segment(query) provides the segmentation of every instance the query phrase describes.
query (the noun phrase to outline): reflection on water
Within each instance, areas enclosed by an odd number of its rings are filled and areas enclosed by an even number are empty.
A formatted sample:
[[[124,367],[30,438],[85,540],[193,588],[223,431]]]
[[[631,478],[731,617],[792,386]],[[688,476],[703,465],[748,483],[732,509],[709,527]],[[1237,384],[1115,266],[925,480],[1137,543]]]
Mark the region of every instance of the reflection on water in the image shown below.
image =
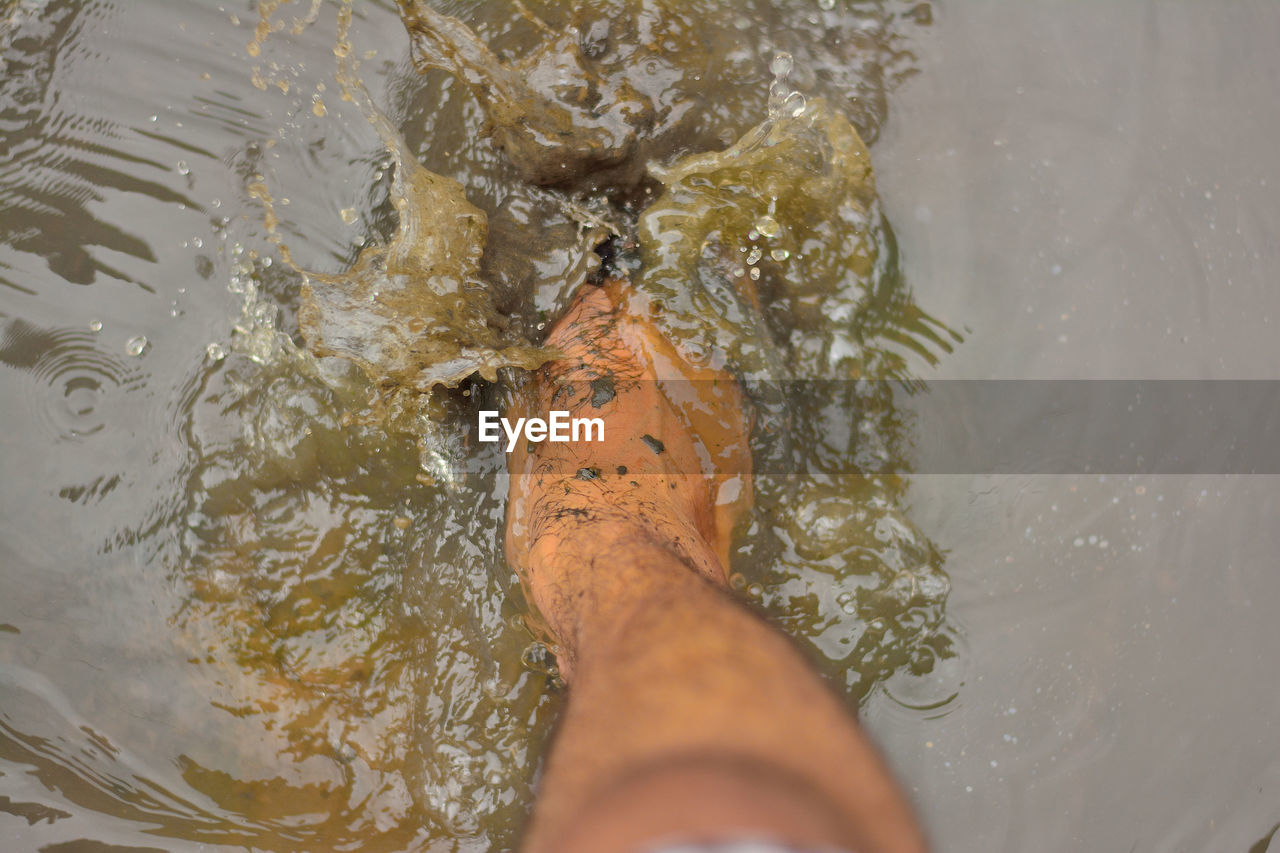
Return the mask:
[[[908,39],[930,19],[929,6],[894,2],[592,3],[439,4],[466,29],[405,3],[415,47],[395,11],[378,4],[263,3],[260,9],[61,2],[8,4],[1,40],[7,68],[0,91],[2,337],[5,461],[0,737],[2,804],[35,847],[90,837],[113,843],[249,845],[259,849],[508,849],[530,803],[530,783],[560,696],[553,665],[525,625],[517,583],[502,559],[503,457],[467,438],[476,407],[501,404],[504,384],[459,380],[473,368],[538,362],[540,338],[573,288],[600,263],[595,248],[607,234],[677,335],[702,342],[741,373],[760,409],[755,449],[791,475],[760,478],[758,505],[735,554],[734,583],[800,639],[855,702],[888,678],[903,706],[935,714],[953,697],[956,636],[943,615],[949,588],[940,551],[904,512],[909,432],[875,382],[819,398],[772,384],[791,375],[908,377],[959,341],[914,303],[875,192],[866,148],[886,120],[889,90],[913,70]],[[523,115],[592,131],[561,145],[517,133]],[[354,70],[402,131],[373,129],[351,78]],[[351,269],[377,305],[351,324]],[[441,191],[467,226],[441,241]],[[476,317],[448,316],[459,293],[484,302]],[[411,292],[446,266],[455,279],[447,289]],[[405,420],[392,401],[399,386],[421,395]],[[848,458],[876,458],[876,476],[849,476]]]
[[[78,284],[92,284],[100,274],[131,281],[129,275],[87,248],[95,246],[146,261],[156,260],[147,238],[127,222],[115,222],[91,212],[92,206],[105,200],[104,190],[114,190],[142,194],[161,203],[198,205],[156,178],[169,167],[132,150],[133,132],[110,119],[61,110],[55,76],[60,62],[74,61],[77,54],[90,48],[85,35],[97,26],[104,7],[67,0],[42,4],[14,3],[0,35],[4,72],[0,80],[0,104],[4,104],[3,133],[0,137],[0,204],[8,211],[0,227],[0,237],[7,246],[43,257],[59,279]],[[5,276],[0,282],[30,292],[25,284]],[[149,283],[134,282],[148,289]]]

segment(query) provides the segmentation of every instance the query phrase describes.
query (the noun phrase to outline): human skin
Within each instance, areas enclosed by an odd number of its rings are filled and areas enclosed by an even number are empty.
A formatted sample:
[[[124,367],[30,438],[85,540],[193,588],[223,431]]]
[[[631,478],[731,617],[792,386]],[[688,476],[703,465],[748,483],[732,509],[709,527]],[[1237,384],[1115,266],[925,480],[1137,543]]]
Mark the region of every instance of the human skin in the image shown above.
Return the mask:
[[[786,637],[736,599],[727,586],[731,528],[750,502],[749,419],[734,379],[715,364],[695,363],[628,307],[625,281],[585,286],[548,339],[564,356],[538,372],[529,406],[540,416],[554,408],[605,420],[605,439],[599,442],[519,444],[509,459],[508,556],[557,651],[569,698],[549,754],[523,849],[528,853],[632,853],[666,841],[705,841],[756,838],[867,853],[919,853],[926,844],[902,792],[847,708]],[[588,391],[604,378],[613,396]]]

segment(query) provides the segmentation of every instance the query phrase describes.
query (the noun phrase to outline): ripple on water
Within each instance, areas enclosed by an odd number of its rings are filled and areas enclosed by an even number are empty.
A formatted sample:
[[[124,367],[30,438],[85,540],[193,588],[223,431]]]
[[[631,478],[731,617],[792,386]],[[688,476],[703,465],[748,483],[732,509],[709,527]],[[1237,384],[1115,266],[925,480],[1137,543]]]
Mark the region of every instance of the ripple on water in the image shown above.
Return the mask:
[[[0,363],[29,373],[32,381],[26,384],[25,403],[45,430],[58,440],[80,442],[102,432],[111,419],[111,413],[125,392],[141,383],[142,373],[122,359],[101,349],[97,338],[88,330],[68,329],[43,329],[18,318],[6,327],[0,340]]]
[[[962,706],[961,690],[965,683],[971,660],[966,634],[952,623],[939,630],[934,642],[921,644],[912,667],[896,670],[882,684],[882,690],[900,712],[908,716],[936,719],[950,715]]]

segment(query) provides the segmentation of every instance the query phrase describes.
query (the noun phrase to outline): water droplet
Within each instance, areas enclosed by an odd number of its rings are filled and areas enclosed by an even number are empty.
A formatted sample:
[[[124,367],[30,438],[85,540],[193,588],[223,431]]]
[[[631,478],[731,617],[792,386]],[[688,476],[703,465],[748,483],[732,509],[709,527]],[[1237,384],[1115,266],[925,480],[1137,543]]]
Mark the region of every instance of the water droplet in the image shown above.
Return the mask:
[[[763,250],[758,246],[753,246],[750,251],[746,259],[747,265],[753,265],[759,262],[763,256]]]
[[[318,96],[313,96],[313,107],[312,112],[318,117],[324,117],[327,113],[326,107],[322,99]]]
[[[771,216],[766,214],[758,219],[755,225],[755,229],[761,235],[770,239],[775,238],[781,234],[781,225]]]
[[[761,270],[757,267],[752,267],[750,270],[750,278],[754,281],[758,281],[761,275]]]
[[[349,225],[355,223],[358,217],[356,209],[352,207],[341,209],[340,215],[344,223]]]
[[[206,351],[209,359],[215,362],[219,362],[225,358],[227,353],[223,345],[218,342],[212,342],[207,345]]]
[[[789,250],[784,249],[775,249],[771,251],[771,257],[774,261],[781,262],[787,260],[790,256]]]
[[[774,57],[770,64],[770,71],[776,77],[783,78],[790,74],[794,65],[792,55],[786,52],[778,52]]]
[[[818,4],[819,8],[825,11],[829,11],[834,8],[835,4],[834,0],[818,0]]]
[[[149,119],[153,123],[158,121],[158,115],[152,114]]]
[[[192,241],[192,245],[196,248],[202,248],[204,244],[202,238],[196,236]]]
[[[183,160],[179,160],[176,165],[177,170],[179,174],[186,175],[190,175],[190,169],[187,163]]]
[[[89,330],[93,332],[100,332],[103,327],[103,325],[101,321],[97,319],[92,319],[88,325]]]
[[[138,335],[129,339],[125,346],[126,353],[130,356],[136,357],[142,355],[147,349],[149,345],[148,339],[143,335]]]

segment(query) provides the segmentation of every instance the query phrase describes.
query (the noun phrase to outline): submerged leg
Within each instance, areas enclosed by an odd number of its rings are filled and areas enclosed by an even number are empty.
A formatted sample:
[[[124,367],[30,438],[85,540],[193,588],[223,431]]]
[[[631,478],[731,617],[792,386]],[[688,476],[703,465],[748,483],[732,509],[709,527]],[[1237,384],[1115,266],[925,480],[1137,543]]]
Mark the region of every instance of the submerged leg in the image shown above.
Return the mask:
[[[747,432],[732,379],[716,370],[673,364],[673,351],[650,326],[617,313],[619,285],[585,290],[550,340],[566,355],[539,375],[539,405],[544,409],[580,406],[605,419],[604,442],[523,446],[511,458],[508,553],[561,652],[570,697],[549,757],[525,847],[526,853],[630,853],[667,841],[720,841],[753,838],[866,853],[924,850],[924,842],[904,798],[842,701],[824,684],[788,639],[738,602],[727,590],[725,559],[733,513],[726,511],[724,460],[743,460]],[[671,404],[655,379],[672,380],[672,369],[702,381],[718,374],[716,399],[684,408]],[[607,375],[615,395],[599,407],[572,390]],[[689,413],[716,412],[715,427]]]

